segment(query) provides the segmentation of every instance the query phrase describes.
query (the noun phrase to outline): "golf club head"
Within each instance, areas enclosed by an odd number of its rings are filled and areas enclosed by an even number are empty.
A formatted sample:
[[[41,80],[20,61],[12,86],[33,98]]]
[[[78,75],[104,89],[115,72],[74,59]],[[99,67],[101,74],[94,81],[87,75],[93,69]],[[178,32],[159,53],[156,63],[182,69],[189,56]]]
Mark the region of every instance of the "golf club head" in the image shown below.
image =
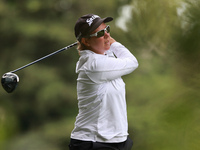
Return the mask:
[[[6,92],[10,93],[14,91],[19,81],[19,78],[16,74],[9,72],[7,73],[6,73],[2,76],[1,83]]]

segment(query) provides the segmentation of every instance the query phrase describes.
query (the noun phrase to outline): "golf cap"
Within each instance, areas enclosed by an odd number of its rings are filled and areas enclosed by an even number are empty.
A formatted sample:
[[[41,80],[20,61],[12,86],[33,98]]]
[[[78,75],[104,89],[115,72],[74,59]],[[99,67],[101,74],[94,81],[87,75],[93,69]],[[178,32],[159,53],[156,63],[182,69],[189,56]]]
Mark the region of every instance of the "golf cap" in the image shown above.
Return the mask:
[[[81,38],[84,37],[88,36],[92,32],[96,29],[104,22],[104,23],[112,21],[114,19],[111,17],[101,18],[97,15],[93,14],[89,14],[85,15],[79,18],[76,23],[75,26],[74,31],[75,29],[75,35],[77,40],[80,41],[81,41]]]

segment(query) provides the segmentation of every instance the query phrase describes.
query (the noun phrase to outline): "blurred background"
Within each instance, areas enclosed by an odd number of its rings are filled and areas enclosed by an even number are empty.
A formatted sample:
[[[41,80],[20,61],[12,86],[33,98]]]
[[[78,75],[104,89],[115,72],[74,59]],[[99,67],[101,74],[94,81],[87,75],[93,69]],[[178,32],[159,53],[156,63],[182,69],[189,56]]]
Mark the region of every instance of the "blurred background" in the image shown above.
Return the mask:
[[[70,44],[76,41],[74,34],[74,24],[79,17],[85,14],[92,13],[97,14],[102,17],[112,16],[115,20],[110,23],[111,29],[111,36],[123,44],[135,55],[139,62],[139,68],[135,70],[132,74],[128,75],[123,78],[126,83],[129,126],[130,137],[134,140],[133,150],[200,150],[200,51],[200,0],[83,0],[0,0],[0,74],[2,75]],[[5,150],[67,150],[71,131],[73,129],[75,118],[78,113],[76,95],[76,82],[75,65],[79,57],[76,47],[53,56],[16,73],[21,78],[17,88],[13,93],[9,94],[4,91],[2,87],[0,89],[0,149]]]

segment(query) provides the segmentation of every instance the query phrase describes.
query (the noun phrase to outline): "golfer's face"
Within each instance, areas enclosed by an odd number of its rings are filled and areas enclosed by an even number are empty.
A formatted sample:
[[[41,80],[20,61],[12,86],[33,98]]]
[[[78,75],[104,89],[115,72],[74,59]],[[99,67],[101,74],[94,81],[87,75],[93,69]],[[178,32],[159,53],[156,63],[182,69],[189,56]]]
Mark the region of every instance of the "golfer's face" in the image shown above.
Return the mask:
[[[104,36],[100,37],[99,38],[95,36],[90,38],[89,41],[90,45],[90,49],[96,53],[99,54],[104,54],[105,52],[106,51],[110,49],[110,33],[107,33],[106,30]],[[92,34],[97,32],[106,28],[107,25],[104,23],[102,23],[96,30],[92,32]]]

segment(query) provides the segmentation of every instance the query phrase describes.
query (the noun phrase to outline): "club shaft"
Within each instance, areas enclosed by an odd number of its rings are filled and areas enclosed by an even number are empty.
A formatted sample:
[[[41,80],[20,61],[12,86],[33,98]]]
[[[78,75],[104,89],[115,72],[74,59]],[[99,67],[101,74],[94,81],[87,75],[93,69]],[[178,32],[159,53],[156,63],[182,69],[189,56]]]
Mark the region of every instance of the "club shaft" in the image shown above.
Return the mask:
[[[72,44],[63,48],[56,51],[45,56],[34,61],[19,68],[12,71],[10,72],[13,73],[23,69],[36,63],[51,56],[61,52],[68,49],[73,47],[77,45],[79,43],[77,42],[76,42]]]

